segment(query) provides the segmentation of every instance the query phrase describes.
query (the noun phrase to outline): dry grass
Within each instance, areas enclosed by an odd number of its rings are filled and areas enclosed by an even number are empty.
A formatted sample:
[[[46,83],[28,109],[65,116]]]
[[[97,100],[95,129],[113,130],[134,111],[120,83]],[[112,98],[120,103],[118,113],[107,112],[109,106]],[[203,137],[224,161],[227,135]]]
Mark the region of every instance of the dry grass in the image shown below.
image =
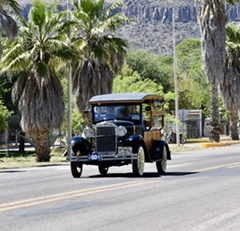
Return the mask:
[[[35,161],[35,153],[20,155],[15,153],[9,153],[9,156],[6,156],[0,157],[0,169],[10,169],[19,168],[34,167],[47,166],[54,165],[65,164],[67,163],[66,159],[67,158],[62,156],[62,153],[58,152],[55,152],[51,153],[51,158],[50,162],[43,162],[39,163]]]
[[[182,146],[172,145],[171,147],[170,145],[170,149],[172,154],[182,152],[186,152],[199,150],[201,149],[200,145],[198,146],[186,146],[188,145]]]

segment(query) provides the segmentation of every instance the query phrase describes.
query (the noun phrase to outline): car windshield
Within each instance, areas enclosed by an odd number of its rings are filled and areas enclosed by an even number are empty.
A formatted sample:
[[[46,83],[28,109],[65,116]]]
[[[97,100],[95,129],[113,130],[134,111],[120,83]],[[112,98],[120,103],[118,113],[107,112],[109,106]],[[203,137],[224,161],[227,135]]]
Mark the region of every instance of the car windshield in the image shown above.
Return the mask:
[[[140,105],[131,105],[127,104],[129,105],[109,105],[93,106],[94,114],[94,122],[98,122],[101,121],[118,119],[121,120],[121,119],[126,120],[140,120]]]

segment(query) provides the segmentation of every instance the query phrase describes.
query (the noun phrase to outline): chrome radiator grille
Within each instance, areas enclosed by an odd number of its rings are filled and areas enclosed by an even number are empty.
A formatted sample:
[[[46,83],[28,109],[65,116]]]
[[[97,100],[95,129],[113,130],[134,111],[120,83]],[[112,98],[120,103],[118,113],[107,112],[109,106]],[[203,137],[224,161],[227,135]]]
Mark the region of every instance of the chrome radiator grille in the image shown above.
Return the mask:
[[[99,152],[115,152],[116,150],[116,128],[113,126],[100,126],[95,128],[96,140],[96,151]]]

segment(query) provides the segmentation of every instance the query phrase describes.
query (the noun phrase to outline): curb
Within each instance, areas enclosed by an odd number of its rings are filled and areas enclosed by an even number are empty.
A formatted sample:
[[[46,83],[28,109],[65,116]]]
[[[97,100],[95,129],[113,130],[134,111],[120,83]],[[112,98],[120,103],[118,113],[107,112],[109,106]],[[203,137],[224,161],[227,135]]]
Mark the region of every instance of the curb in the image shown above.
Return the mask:
[[[201,148],[217,147],[227,146],[236,144],[240,144],[240,141],[223,141],[225,142],[214,143],[208,142],[210,143],[203,143],[201,144]]]

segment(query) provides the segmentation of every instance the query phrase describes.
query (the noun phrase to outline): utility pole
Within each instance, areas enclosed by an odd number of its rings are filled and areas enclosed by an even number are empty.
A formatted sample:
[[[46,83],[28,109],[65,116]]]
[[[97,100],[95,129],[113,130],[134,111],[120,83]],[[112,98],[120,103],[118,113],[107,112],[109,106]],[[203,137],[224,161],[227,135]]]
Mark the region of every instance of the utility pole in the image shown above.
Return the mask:
[[[68,155],[70,155],[70,151],[71,146],[69,144],[72,137],[72,72],[71,63],[69,60],[67,64],[68,83],[68,133],[67,137],[68,147]],[[68,21],[71,20],[71,0],[67,0],[67,19]],[[68,43],[69,49],[71,46],[71,35],[70,30],[69,28],[68,35]]]
[[[178,147],[180,145],[179,132],[179,122],[178,124],[179,119],[178,116],[179,118],[178,109],[179,111],[178,96],[178,88],[177,71],[177,66],[176,49],[176,45],[175,28],[175,6],[173,5],[172,19],[173,33],[173,47],[174,65],[174,76],[175,94],[175,110],[176,128],[176,143]]]

